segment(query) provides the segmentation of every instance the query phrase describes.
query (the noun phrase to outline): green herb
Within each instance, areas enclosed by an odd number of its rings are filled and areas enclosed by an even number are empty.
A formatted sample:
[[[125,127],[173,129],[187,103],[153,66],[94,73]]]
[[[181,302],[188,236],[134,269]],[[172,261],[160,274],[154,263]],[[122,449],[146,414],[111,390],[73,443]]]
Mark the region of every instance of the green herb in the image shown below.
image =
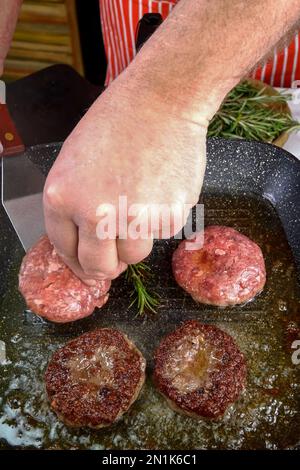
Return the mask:
[[[291,96],[280,94],[272,96],[265,94],[266,88],[258,89],[246,80],[236,86],[226,97],[222,105],[209,124],[208,133],[208,137],[215,137],[236,138],[272,142],[283,132],[290,132],[295,129],[300,129],[300,123],[293,120],[291,116],[279,108],[287,103]]]
[[[156,310],[160,303],[159,296],[155,293],[149,292],[146,286],[147,279],[149,279],[152,275],[150,267],[144,263],[141,262],[134,265],[129,265],[125,274],[126,280],[133,285],[133,290],[130,295],[132,298],[134,295],[134,298],[129,306],[129,308],[135,304],[137,304],[138,313],[136,314],[141,316],[145,314],[146,310],[156,314]]]

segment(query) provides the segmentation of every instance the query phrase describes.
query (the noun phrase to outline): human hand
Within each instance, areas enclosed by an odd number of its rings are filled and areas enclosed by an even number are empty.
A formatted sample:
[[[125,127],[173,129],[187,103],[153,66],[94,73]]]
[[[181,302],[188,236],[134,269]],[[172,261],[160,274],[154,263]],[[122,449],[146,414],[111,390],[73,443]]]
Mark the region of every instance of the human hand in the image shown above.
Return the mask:
[[[126,196],[128,207],[132,204],[141,204],[142,211],[149,203],[166,204],[171,208],[171,213],[183,211],[184,204],[195,205],[198,200],[205,168],[205,148],[208,119],[204,116],[195,122],[187,113],[181,114],[173,103],[164,102],[152,94],[143,93],[133,80],[126,80],[126,71],[99,97],[67,139],[47,179],[44,194],[45,223],[48,235],[58,252],[73,271],[84,281],[106,277],[115,278],[130,264],[136,263],[146,257],[151,251],[153,238],[161,236],[161,230],[168,221],[160,220],[160,229],[150,230],[146,239],[120,239],[120,226],[114,239],[99,240],[96,233],[99,221],[111,204],[118,209],[119,195]],[[185,222],[184,217],[178,227],[171,223],[170,236],[181,229]],[[129,226],[131,219],[128,215],[124,225]]]

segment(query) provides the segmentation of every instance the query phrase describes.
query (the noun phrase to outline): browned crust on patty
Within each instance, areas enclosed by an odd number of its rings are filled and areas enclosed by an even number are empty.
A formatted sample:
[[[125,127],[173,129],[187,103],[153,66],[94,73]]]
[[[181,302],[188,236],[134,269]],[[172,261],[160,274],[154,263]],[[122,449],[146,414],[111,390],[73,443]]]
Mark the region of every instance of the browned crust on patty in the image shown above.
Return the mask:
[[[244,388],[246,383],[246,365],[244,356],[235,343],[231,336],[213,325],[202,324],[194,319],[184,323],[173,332],[166,336],[161,342],[155,353],[154,382],[159,390],[166,398],[173,408],[191,416],[215,419],[223,415],[229,405],[237,399]],[[199,358],[199,350],[201,354],[202,365],[197,370],[195,358]],[[188,354],[194,347],[194,353]]]
[[[137,398],[145,380],[145,359],[133,343],[120,331],[108,328],[103,328],[84,334],[68,343],[54,353],[49,363],[45,376],[46,388],[51,407],[62,421],[69,426],[99,428],[111,425],[119,419],[130,407]]]

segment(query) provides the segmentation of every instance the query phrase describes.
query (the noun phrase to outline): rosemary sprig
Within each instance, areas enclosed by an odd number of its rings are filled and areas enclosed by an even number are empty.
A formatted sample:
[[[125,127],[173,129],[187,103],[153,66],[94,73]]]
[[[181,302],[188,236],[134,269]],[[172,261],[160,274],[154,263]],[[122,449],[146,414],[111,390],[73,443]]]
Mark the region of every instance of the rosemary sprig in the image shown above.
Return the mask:
[[[228,94],[219,110],[215,115],[209,124],[208,133],[208,137],[220,137],[256,140],[266,142],[273,142],[282,132],[290,132],[296,129],[300,129],[300,123],[294,121],[290,115],[282,110],[280,105],[285,105],[291,96],[287,94],[269,95],[265,93],[266,87],[259,90],[246,80],[239,84]]]
[[[148,311],[149,311],[155,314],[160,303],[158,294],[149,292],[146,286],[147,277],[148,279],[152,276],[150,267],[144,263],[142,262],[133,265],[128,265],[125,275],[127,282],[133,284],[133,289],[129,296],[134,297],[128,308],[129,308],[135,304],[137,304],[138,311],[137,316],[142,316]]]

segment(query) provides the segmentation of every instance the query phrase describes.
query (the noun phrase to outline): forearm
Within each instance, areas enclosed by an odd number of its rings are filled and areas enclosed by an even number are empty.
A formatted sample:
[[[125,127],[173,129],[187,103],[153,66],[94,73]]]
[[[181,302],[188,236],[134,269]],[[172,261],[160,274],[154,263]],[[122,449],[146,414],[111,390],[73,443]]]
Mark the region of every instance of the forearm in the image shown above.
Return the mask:
[[[17,21],[18,15],[22,0],[0,0],[0,77],[3,71],[3,64],[10,46],[11,41]]]
[[[300,0],[212,0],[180,0],[173,12],[142,49],[128,70],[130,81],[143,83],[142,90],[160,95],[162,100],[171,102],[180,109],[185,110],[197,120],[197,105],[201,103],[201,116],[203,116],[203,106],[207,106],[208,117],[221,102],[228,91],[266,54],[277,44],[279,40],[293,28],[300,16]]]

